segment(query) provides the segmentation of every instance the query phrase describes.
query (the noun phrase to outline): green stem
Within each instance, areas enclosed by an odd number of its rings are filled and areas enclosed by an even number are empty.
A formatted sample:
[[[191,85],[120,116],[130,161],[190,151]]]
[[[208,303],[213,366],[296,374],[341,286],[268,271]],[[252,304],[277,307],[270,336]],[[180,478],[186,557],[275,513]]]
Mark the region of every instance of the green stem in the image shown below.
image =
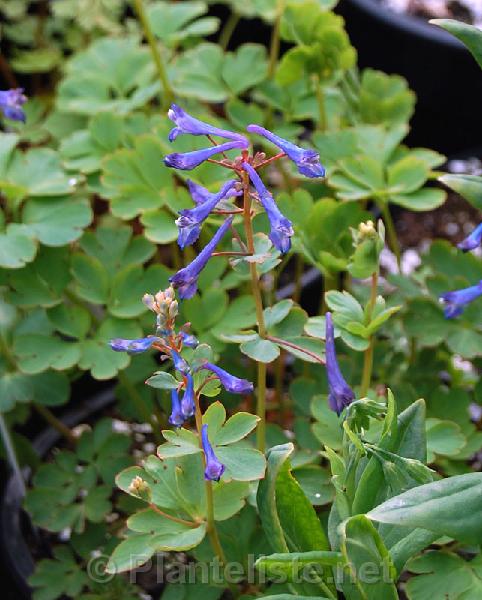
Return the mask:
[[[326,294],[331,290],[338,288],[338,283],[336,275],[332,276],[328,274],[324,274],[323,279],[323,291],[321,300],[320,313],[324,315],[328,308],[326,302]]]
[[[258,361],[258,373],[257,410],[257,414],[260,419],[257,428],[257,446],[260,451],[264,453],[265,447],[266,407],[266,364]],[[258,333],[261,338],[266,338],[267,332],[264,320],[263,305],[259,283],[259,277],[254,263],[249,263],[249,267],[251,279],[251,288],[255,303]],[[255,253],[251,211],[251,197],[249,191],[249,175],[244,171],[242,177],[243,182],[244,198],[243,216],[248,251],[251,255]]]
[[[134,0],[135,8],[150,49],[164,93],[163,104],[163,108],[167,109],[171,104],[174,99],[174,93],[172,88],[169,83],[165,67],[159,52],[156,41],[151,29],[143,4],[143,0]]]
[[[2,413],[0,413],[0,436],[3,442],[8,462],[17,481],[22,498],[24,497],[26,492],[24,479],[19,465],[12,438],[9,429]]]
[[[325,94],[319,78],[317,75],[315,78],[315,88],[318,107],[319,119],[318,125],[318,129],[323,132],[327,129],[327,119],[325,101]]]
[[[400,247],[393,220],[389,208],[388,203],[384,202],[380,202],[378,205],[383,215],[388,237],[389,244],[392,251],[395,255],[397,260],[398,269],[400,273],[401,267],[401,252]]]
[[[280,35],[281,21],[285,8],[285,0],[278,0],[277,7],[276,17],[272,32],[269,57],[268,77],[272,78],[275,72],[279,55],[280,47]]]
[[[61,434],[71,445],[75,445],[77,442],[77,438],[73,434],[69,428],[61,421],[46,407],[44,405],[33,402],[32,404],[34,408],[42,417],[47,423]]]
[[[304,260],[302,255],[299,253],[295,255],[295,288],[293,296],[293,300],[297,303],[299,303],[301,296],[302,287],[301,282],[304,270]]]
[[[220,34],[218,43],[224,51],[227,49],[232,36],[241,18],[239,14],[235,12],[231,12],[231,13],[224,26]]]
[[[373,367],[373,358],[375,341],[375,337],[373,334],[370,338],[369,345],[364,354],[364,361],[362,379],[360,393],[361,397],[365,397],[370,387]],[[366,321],[369,325],[376,302],[378,282],[378,270],[372,276],[371,292],[367,312]]]

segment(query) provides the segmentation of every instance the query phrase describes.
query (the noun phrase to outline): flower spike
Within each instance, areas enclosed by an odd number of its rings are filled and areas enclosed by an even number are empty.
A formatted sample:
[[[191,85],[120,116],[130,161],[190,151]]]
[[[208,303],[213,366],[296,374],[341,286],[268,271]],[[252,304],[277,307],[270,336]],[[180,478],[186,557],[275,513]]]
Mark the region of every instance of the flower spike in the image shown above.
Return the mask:
[[[23,93],[23,88],[15,88],[10,90],[0,91],[0,109],[6,118],[18,121],[25,122],[26,118],[24,111],[21,107],[27,100],[26,96]]]
[[[470,233],[471,234],[456,246],[464,252],[467,252],[476,249],[482,242],[482,222]]]
[[[447,319],[453,318],[459,316],[463,311],[464,307],[482,295],[482,281],[481,279],[477,285],[462,289],[448,292],[440,296],[440,300],[445,304],[444,314]]]
[[[208,424],[203,424],[201,430],[202,444],[206,460],[205,477],[206,480],[215,481],[219,481],[225,470],[225,466],[218,460],[210,443],[208,435]]]
[[[267,190],[258,174],[252,166],[243,161],[242,167],[249,175],[250,179],[258,194],[260,201],[266,212],[271,226],[271,230],[269,236],[274,246],[282,253],[288,252],[291,246],[291,238],[294,233],[291,221],[282,215],[271,193]]]
[[[127,339],[117,338],[110,340],[109,344],[112,349],[117,352],[126,352],[129,354],[135,354],[144,352],[151,348],[154,343],[161,340],[159,338],[150,336],[152,337],[148,337],[137,339]]]
[[[208,362],[205,362],[201,368],[213,372],[218,378],[225,389],[229,392],[237,394],[247,394],[253,392],[253,384],[247,380],[239,378],[231,374],[219,367]]]
[[[238,140],[211,147],[185,153],[174,153],[167,155],[164,159],[165,165],[172,168],[183,170],[191,170],[193,169],[214,155],[236,148],[247,148],[248,144],[247,140]]]
[[[221,199],[227,196],[226,195],[236,184],[236,180],[228,180],[217,194],[212,194],[210,198],[203,203],[198,205],[192,209],[184,209],[179,212],[180,216],[175,222],[179,229],[178,244],[182,250],[186,246],[194,243],[200,235],[202,224]]]
[[[187,383],[186,388],[183,397],[181,401],[181,409],[183,417],[186,419],[194,415],[196,410],[195,406],[194,395],[194,384],[193,377],[189,374],[186,375]]]
[[[326,356],[326,366],[329,389],[328,401],[331,409],[340,415],[344,408],[351,404],[355,398],[355,394],[343,377],[338,364],[335,347],[334,336],[334,330],[331,313],[327,312],[325,316],[326,322],[325,338],[326,342],[326,346],[325,350]]]
[[[325,177],[325,168],[320,164],[319,155],[315,150],[309,149],[304,149],[280,137],[260,126],[252,124],[247,127],[247,131],[261,135],[270,141],[281,149],[296,165],[300,174],[310,178]]]
[[[171,389],[171,397],[172,409],[171,414],[168,420],[170,424],[176,427],[181,427],[184,422],[185,418],[182,412],[181,405],[179,398],[178,391],[177,389]]]
[[[233,221],[233,217],[229,217],[218,229],[210,241],[193,261],[170,278],[172,285],[179,290],[179,297],[183,299],[189,299],[197,292],[197,281],[201,272],[209,260],[216,247],[223,237]]]
[[[172,104],[168,112],[169,119],[174,122],[176,126],[171,131],[169,135],[169,141],[172,142],[181,134],[199,135],[212,135],[234,140],[243,140],[247,143],[245,138],[239,134],[218,128],[195,118],[185,112],[182,108],[175,104]]]

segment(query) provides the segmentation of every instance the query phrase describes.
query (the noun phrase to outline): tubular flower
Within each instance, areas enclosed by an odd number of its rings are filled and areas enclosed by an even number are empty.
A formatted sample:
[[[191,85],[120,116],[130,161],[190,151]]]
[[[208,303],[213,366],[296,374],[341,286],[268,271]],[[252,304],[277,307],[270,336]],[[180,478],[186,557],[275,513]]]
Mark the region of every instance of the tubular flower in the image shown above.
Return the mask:
[[[245,394],[253,392],[253,384],[247,380],[239,378],[231,374],[219,367],[208,362],[205,362],[201,368],[213,372],[218,378],[225,389],[229,392],[237,394]]]
[[[248,142],[245,140],[238,139],[238,140],[211,147],[185,153],[174,153],[167,155],[164,159],[165,165],[172,168],[183,170],[192,170],[203,162],[215,155],[235,148],[247,148]]]
[[[171,389],[171,401],[172,407],[171,414],[168,420],[170,424],[176,427],[181,427],[184,422],[185,418],[182,412],[181,405],[177,389]]]
[[[477,285],[462,289],[448,292],[440,296],[440,300],[445,304],[444,314],[447,319],[453,318],[459,316],[463,311],[464,307],[482,295],[482,281],[481,279]]]
[[[275,202],[271,193],[267,190],[258,174],[252,166],[245,162],[242,165],[244,170],[249,174],[250,179],[256,190],[259,196],[260,201],[266,212],[270,222],[271,230],[269,236],[274,246],[282,253],[288,252],[291,246],[291,237],[294,233],[291,221],[283,216]]]
[[[120,352],[126,352],[130,354],[142,353],[150,349],[154,342],[159,341],[159,338],[150,336],[152,337],[147,337],[133,340],[127,339],[117,338],[110,340],[109,344],[111,348],[115,351]]]
[[[219,481],[225,470],[225,466],[218,460],[210,443],[208,435],[208,424],[203,424],[201,430],[202,444],[206,460],[205,477],[206,480]]]
[[[458,248],[465,252],[473,250],[479,246],[482,242],[482,222],[470,233],[470,235],[457,245]]]
[[[188,245],[193,244],[199,237],[201,230],[202,224],[221,199],[225,198],[229,190],[235,186],[236,180],[228,180],[217,194],[211,194],[209,199],[192,209],[186,209],[179,212],[180,216],[176,221],[179,230],[178,243],[181,249]]]
[[[326,343],[326,366],[329,389],[328,401],[331,409],[340,415],[344,408],[351,404],[355,398],[354,393],[343,377],[338,364],[335,347],[334,336],[334,331],[331,313],[327,312],[325,316],[326,322],[326,331],[325,335]]]
[[[223,237],[233,221],[233,217],[229,217],[218,229],[210,241],[193,261],[170,278],[170,281],[174,287],[178,289],[180,298],[185,299],[191,298],[197,292],[197,281],[201,272],[209,260],[217,245]]]
[[[234,140],[243,140],[247,143],[246,139],[239,134],[226,130],[221,129],[199,120],[186,113],[182,108],[175,104],[172,104],[168,112],[169,119],[174,122],[176,126],[170,131],[169,138],[170,142],[174,141],[180,134],[203,135],[212,135]]]
[[[171,357],[173,361],[175,369],[180,372],[184,374],[186,374],[189,370],[189,368],[185,360],[181,357],[179,353],[172,349],[171,350]]]
[[[194,390],[194,382],[192,376],[189,374],[186,375],[187,383],[186,388],[184,392],[183,397],[181,401],[181,412],[185,419],[186,419],[194,415],[195,411]]]
[[[199,342],[195,336],[185,331],[181,331],[179,335],[180,335],[183,345],[192,348],[196,348],[199,344]]]
[[[296,165],[300,174],[310,178],[325,177],[325,168],[320,164],[319,155],[315,150],[309,149],[304,149],[276,135],[260,126],[252,124],[247,127],[247,131],[258,134],[263,136],[281,149]]]
[[[27,98],[23,93],[23,88],[15,88],[10,90],[0,91],[0,109],[6,118],[18,121],[25,122],[26,118],[22,106],[26,102]]]

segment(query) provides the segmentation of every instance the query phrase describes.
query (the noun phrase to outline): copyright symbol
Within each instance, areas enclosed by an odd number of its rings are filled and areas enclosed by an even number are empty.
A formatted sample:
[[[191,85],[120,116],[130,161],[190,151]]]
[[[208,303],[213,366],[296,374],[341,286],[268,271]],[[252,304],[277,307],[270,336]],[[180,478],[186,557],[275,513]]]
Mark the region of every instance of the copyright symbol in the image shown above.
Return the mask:
[[[106,567],[109,561],[110,557],[103,554],[99,554],[99,555],[92,557],[89,561],[87,565],[87,574],[91,580],[97,583],[107,583],[111,581],[115,576],[115,574],[106,572]]]

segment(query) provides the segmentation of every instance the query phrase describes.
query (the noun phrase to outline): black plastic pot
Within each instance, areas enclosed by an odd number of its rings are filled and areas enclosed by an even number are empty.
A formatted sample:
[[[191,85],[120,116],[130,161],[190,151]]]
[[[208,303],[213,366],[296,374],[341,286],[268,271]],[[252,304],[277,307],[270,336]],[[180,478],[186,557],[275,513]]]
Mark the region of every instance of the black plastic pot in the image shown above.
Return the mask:
[[[395,13],[382,6],[378,0],[341,0],[336,11],[346,19],[346,25],[351,41],[358,51],[360,67],[372,67],[390,73],[397,73],[406,77],[412,89],[416,92],[418,99],[415,115],[412,121],[412,130],[408,140],[411,145],[423,145],[447,154],[451,154],[479,145],[482,135],[482,72],[473,58],[460,42],[443,30],[417,17]]]
[[[16,593],[11,597],[16,600],[27,599],[31,598],[31,589],[27,582],[28,578],[34,571],[35,563],[30,546],[38,536],[36,529],[30,522],[28,516],[22,509],[22,495],[16,478],[11,476],[6,483],[0,506],[0,548],[4,570],[13,582],[16,588]],[[87,420],[113,403],[115,398],[112,388],[94,396],[82,407],[68,412],[61,420],[70,427]],[[59,442],[60,434],[52,428],[44,430],[34,441],[33,445],[39,456],[44,457]],[[30,473],[29,469],[23,469],[24,480],[28,480]]]

